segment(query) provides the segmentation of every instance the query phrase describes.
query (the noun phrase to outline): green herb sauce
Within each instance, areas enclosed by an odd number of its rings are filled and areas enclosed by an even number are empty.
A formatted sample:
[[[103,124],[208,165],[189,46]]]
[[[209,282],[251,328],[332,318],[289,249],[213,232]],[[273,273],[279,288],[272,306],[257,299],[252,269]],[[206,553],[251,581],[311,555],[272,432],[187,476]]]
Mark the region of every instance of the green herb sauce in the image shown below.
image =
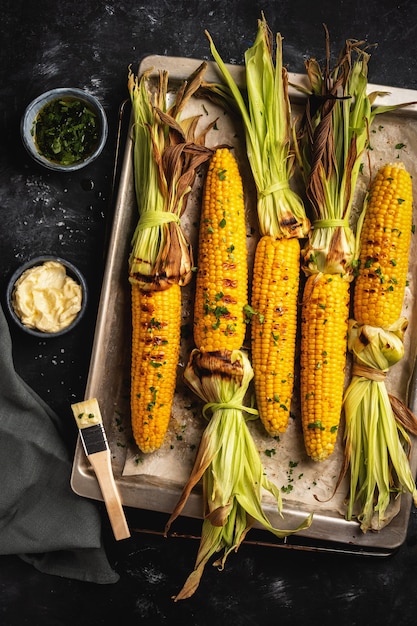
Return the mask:
[[[39,152],[50,161],[64,165],[70,165],[81,161],[88,157],[95,149],[99,138],[99,125],[96,113],[88,107],[85,103],[73,98],[62,98],[50,102],[39,111],[32,130]]]

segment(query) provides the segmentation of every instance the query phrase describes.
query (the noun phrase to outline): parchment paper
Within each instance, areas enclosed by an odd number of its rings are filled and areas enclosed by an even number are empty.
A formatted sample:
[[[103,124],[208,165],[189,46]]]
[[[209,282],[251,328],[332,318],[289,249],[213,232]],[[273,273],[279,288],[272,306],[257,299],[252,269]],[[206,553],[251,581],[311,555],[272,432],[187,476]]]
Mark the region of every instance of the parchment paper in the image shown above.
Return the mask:
[[[342,436],[343,421],[340,426],[338,444],[332,456],[323,463],[312,462],[305,454],[301,430],[296,371],[296,381],[292,412],[295,418],[290,420],[288,430],[277,441],[266,434],[259,419],[248,423],[261,457],[266,473],[282,490],[284,501],[314,511],[338,511],[343,515],[343,501],[347,492],[346,482],[342,483],[334,497],[333,492],[340,472],[343,454]],[[141,476],[172,483],[182,488],[190,473],[205,422],[201,415],[201,403],[182,384],[182,372],[193,344],[190,338],[182,342],[181,359],[178,369],[178,382],[169,429],[164,443],[160,450],[148,455],[143,455],[129,438],[122,476]],[[377,116],[371,129],[371,147],[364,156],[362,173],[359,178],[352,215],[354,222],[361,209],[371,171],[375,173],[379,167],[389,162],[403,161],[415,180],[417,173],[415,150],[417,146],[417,124],[406,115],[391,113]],[[246,205],[248,224],[248,244],[249,262],[252,267],[254,249],[258,238],[255,199],[251,174],[246,158],[241,130],[225,112],[206,101],[195,100],[189,108],[191,113],[204,112],[201,123],[206,124],[213,117],[219,117],[215,130],[208,134],[208,145],[230,141],[235,148],[246,189]],[[415,325],[416,311],[414,295],[417,257],[415,237],[413,237],[410,258],[409,281],[404,302],[404,314],[409,320],[409,328],[405,337],[406,357],[389,372],[387,383],[389,390],[402,399],[406,399],[407,387],[413,368],[416,349]],[[196,247],[198,215],[202,183],[201,179],[196,182],[184,219],[185,229]],[[192,331],[193,286],[184,288],[183,323]],[[293,108],[294,115],[300,114],[301,108],[297,104]],[[348,357],[346,384],[348,383],[350,370]]]

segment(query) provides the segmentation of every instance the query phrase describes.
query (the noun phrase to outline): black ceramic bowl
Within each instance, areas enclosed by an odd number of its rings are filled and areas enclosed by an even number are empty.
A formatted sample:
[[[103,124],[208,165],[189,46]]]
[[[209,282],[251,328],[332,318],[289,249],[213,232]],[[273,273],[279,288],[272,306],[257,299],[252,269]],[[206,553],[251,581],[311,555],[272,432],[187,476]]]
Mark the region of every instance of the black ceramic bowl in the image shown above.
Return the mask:
[[[60,336],[70,331],[79,323],[83,316],[87,306],[88,294],[87,285],[84,277],[80,271],[70,262],[57,256],[47,255],[43,255],[32,259],[26,262],[15,271],[10,278],[7,286],[6,295],[6,300],[8,312],[10,316],[17,326],[27,333],[42,339],[56,337]],[[65,267],[67,276],[71,278],[80,285],[82,296],[81,307],[76,316],[68,326],[54,332],[50,332],[31,327],[24,324],[16,312],[13,304],[13,300],[15,285],[24,272],[38,266],[42,266],[46,261],[56,261]]]
[[[102,151],[106,142],[108,133],[108,125],[105,112],[100,102],[94,96],[83,90],[75,88],[56,88],[42,94],[33,100],[27,107],[21,121],[21,134],[23,143],[29,154],[40,164],[52,170],[70,172],[84,167],[94,161]],[[74,103],[82,103],[90,111],[94,113],[95,127],[98,135],[91,145],[91,149],[87,150],[87,146],[84,146],[85,151],[80,159],[72,163],[65,163],[54,160],[41,153],[36,138],[36,123],[45,107],[53,103],[58,103],[65,101]],[[55,132],[54,136],[58,140],[59,133]],[[79,135],[75,141],[80,145]],[[73,135],[65,134],[66,138]],[[70,130],[75,129],[73,124]],[[77,135],[74,130],[74,138]],[[61,125],[61,129],[65,126]]]

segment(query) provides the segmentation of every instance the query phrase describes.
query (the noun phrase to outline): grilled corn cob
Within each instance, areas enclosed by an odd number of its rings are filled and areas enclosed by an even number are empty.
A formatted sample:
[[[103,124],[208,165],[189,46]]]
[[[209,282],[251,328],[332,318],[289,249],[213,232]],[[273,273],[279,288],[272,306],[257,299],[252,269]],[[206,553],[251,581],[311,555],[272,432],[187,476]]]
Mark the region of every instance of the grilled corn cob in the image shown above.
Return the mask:
[[[348,344],[354,359],[352,379],[345,394],[344,409],[346,418],[345,435],[345,468],[350,468],[350,490],[346,515],[347,519],[357,518],[364,533],[369,529],[378,530],[387,524],[397,512],[389,506],[403,492],[411,492],[417,505],[417,491],[408,460],[410,442],[409,431],[417,435],[417,421],[400,400],[388,395],[385,379],[388,370],[404,356],[403,337],[408,324],[406,317],[401,317],[407,274],[412,225],[412,178],[400,162],[381,167],[373,182],[363,211],[363,223],[359,226],[360,262],[354,288],[354,310],[356,319],[350,321]]]
[[[181,288],[177,283],[163,290],[143,290],[135,283],[131,285],[132,304],[132,347],[132,368],[131,395],[132,431],[138,447],[145,453],[150,453],[158,449],[162,444],[168,427],[176,381],[176,374],[179,355],[181,320]]]
[[[412,203],[412,184],[410,175],[401,163],[384,165],[378,172],[373,182],[363,225],[361,231],[361,239],[358,276],[355,281],[354,302],[354,319],[361,324],[367,324],[378,327],[387,327],[397,321],[400,316],[403,304],[407,276],[409,252],[411,237]]]
[[[257,192],[257,211],[261,237],[255,252],[251,304],[248,311],[251,322],[251,344],[256,397],[260,418],[267,432],[275,437],[287,429],[293,392],[296,330],[298,315],[297,299],[299,288],[300,248],[299,239],[307,236],[310,226],[301,199],[290,187],[290,180],[293,174],[294,154],[290,146],[291,128],[291,112],[288,94],[288,76],[282,61],[282,36],[277,34],[274,48],[272,36],[264,16],[258,22],[258,32],[254,45],[245,53],[247,105],[227,68],[222,61],[210,37],[211,49],[238,108],[244,124],[248,156]]]
[[[194,314],[194,338],[196,346],[203,352],[215,352],[223,349],[239,350],[244,342],[246,329],[244,307],[247,303],[248,280],[245,213],[242,181],[236,160],[228,148],[217,150],[211,160],[206,179],[200,222],[198,260]]]
[[[258,243],[255,256],[252,287],[251,308],[253,312],[251,318],[252,358],[257,405],[264,427],[271,436],[277,436],[286,431],[289,419],[294,383],[294,366],[297,325],[298,294],[299,290],[300,252],[299,240],[295,238],[275,238],[264,235]]]
[[[301,340],[303,347],[300,358],[300,379],[302,424],[306,451],[313,461],[324,461],[334,450],[338,431],[343,394],[345,374],[345,358],[348,323],[349,299],[349,282],[345,276],[337,274],[314,274],[308,278],[304,289],[301,320]]]
[[[128,87],[131,98],[134,122],[132,128],[135,190],[139,217],[133,236],[128,268],[131,287],[132,319],[131,401],[131,419],[133,434],[138,447],[144,453],[153,452],[161,446],[168,427],[174,395],[180,343],[181,300],[180,288],[191,280],[193,263],[192,250],[182,229],[180,219],[185,209],[197,167],[212,154],[204,145],[204,130],[201,137],[194,138],[197,118],[191,118],[182,123],[180,115],[187,101],[199,86],[206,67],[204,63],[188,78],[171,108],[167,109],[168,73],[160,71],[155,91],[148,86],[148,73],[144,73],[139,80],[129,69]]]
[[[377,94],[367,94],[367,72],[369,57],[363,42],[348,39],[340,53],[335,68],[330,70],[330,41],[326,30],[326,64],[322,70],[315,59],[307,60],[306,67],[311,87],[311,96],[307,101],[304,122],[298,135],[297,154],[306,185],[306,193],[312,208],[312,232],[302,252],[304,271],[307,277],[307,293],[303,298],[301,354],[311,351],[309,303],[317,303],[318,324],[335,305],[338,299],[338,317],[323,326],[323,334],[326,338],[325,351],[329,369],[336,365],[338,373],[333,382],[333,416],[326,415],[327,406],[321,416],[317,414],[318,409],[310,399],[328,395],[327,389],[323,389],[324,377],[322,347],[308,367],[306,357],[302,356],[303,365],[301,373],[302,403],[302,422],[307,455],[322,462],[334,451],[334,440],[340,421],[344,388],[343,372],[346,364],[349,287],[352,280],[356,251],[356,242],[350,222],[352,205],[363,154],[368,144],[369,129],[376,114],[389,110],[390,107],[371,107]],[[331,300],[324,299],[322,292],[324,285]],[[332,331],[336,341],[326,336]],[[330,274],[334,279],[329,282]]]
[[[312,520],[310,515],[295,530],[280,530],[272,526],[262,509],[262,491],[267,489],[272,495],[280,512],[282,503],[279,489],[266,477],[259,454],[245,420],[244,413],[257,417],[257,410],[244,405],[245,397],[253,372],[249,359],[239,344],[243,342],[246,324],[243,314],[247,295],[247,261],[243,188],[236,161],[230,150],[219,148],[211,160],[205,187],[200,227],[201,243],[199,247],[195,323],[194,334],[197,348],[193,350],[184,373],[184,380],[204,402],[203,414],[210,420],[204,432],[190,477],[166,526],[166,533],[181,512],[194,486],[202,479],[204,505],[202,533],[195,566],[175,600],[189,598],[197,589],[206,564],[212,556],[224,550],[223,556],[213,563],[222,569],[230,551],[238,549],[255,520],[280,538],[309,526]],[[212,311],[214,305],[219,306],[217,314]],[[228,327],[233,323],[233,333]]]

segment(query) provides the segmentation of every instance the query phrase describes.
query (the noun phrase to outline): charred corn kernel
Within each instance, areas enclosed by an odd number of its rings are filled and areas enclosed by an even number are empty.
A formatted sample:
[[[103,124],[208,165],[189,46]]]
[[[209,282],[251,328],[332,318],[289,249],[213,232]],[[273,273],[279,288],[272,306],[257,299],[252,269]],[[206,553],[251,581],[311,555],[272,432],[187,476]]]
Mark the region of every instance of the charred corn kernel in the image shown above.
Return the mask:
[[[137,284],[132,284],[132,356],[131,379],[131,419],[134,438],[139,448],[145,453],[153,452],[161,446],[169,424],[175,388],[177,367],[179,355],[181,319],[181,288],[177,283],[164,290],[142,291]]]
[[[314,461],[323,461],[331,455],[334,449],[340,420],[344,388],[345,362],[349,309],[349,297],[350,283],[344,276],[336,274],[314,274],[307,279],[303,297],[301,323],[301,334],[300,377],[302,425],[306,452]]]
[[[217,149],[210,162],[205,184],[200,222],[199,235],[198,265],[194,314],[194,338],[197,348],[204,352],[211,352],[223,349],[229,350],[240,349],[244,341],[246,328],[244,308],[247,303],[247,280],[248,276],[247,263],[245,212],[242,181],[236,160],[230,150],[226,149]]]
[[[412,225],[412,179],[402,163],[386,165],[379,170],[372,184],[360,236],[360,250],[358,276],[355,281],[354,292],[354,317],[358,323],[382,328],[393,324],[401,315],[406,284]]]
[[[252,357],[257,405],[260,418],[267,432],[272,436],[277,436],[287,429],[294,383],[294,366],[297,324],[297,316],[300,269],[300,245],[298,239],[278,239],[265,235],[259,241],[256,249],[253,274],[251,307],[252,311],[251,325]]]

